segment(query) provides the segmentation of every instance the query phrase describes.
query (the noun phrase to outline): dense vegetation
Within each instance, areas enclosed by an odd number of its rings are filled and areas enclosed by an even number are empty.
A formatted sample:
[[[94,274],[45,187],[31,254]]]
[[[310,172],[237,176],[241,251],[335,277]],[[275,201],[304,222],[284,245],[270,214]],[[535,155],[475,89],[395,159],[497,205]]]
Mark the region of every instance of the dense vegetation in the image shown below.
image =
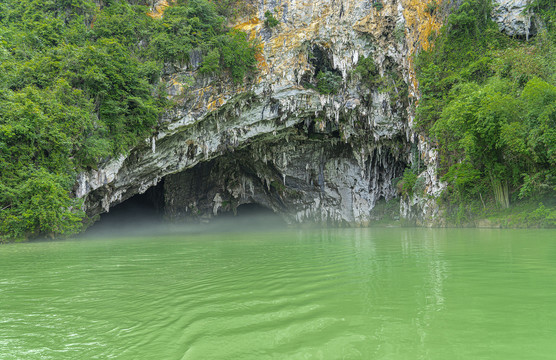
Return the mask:
[[[532,39],[513,39],[500,33],[496,24],[490,18],[492,3],[488,0],[466,0],[448,18],[432,49],[419,55],[417,59],[417,70],[420,90],[422,95],[417,111],[417,128],[438,144],[442,179],[449,184],[441,200],[456,223],[463,224],[475,215],[486,216],[494,210],[507,209],[514,203],[528,201],[537,205],[544,215],[537,225],[556,225],[556,213],[538,201],[552,202],[556,193],[556,13],[553,0],[535,0],[530,7],[538,15],[539,33]],[[415,181],[415,175],[407,171],[406,182]]]
[[[77,0],[5,0],[0,3],[0,238],[17,238],[74,233],[82,227],[84,215],[80,209],[80,202],[70,196],[77,172],[93,167],[109,157],[123,153],[156,130],[159,116],[168,104],[160,80],[164,63],[187,63],[192,50],[206,55],[200,69],[203,74],[230,76],[237,84],[255,70],[256,45],[248,41],[245,34],[226,28],[223,13],[228,8],[202,0],[181,0],[166,10],[162,19],[147,17],[148,8],[141,2]]]

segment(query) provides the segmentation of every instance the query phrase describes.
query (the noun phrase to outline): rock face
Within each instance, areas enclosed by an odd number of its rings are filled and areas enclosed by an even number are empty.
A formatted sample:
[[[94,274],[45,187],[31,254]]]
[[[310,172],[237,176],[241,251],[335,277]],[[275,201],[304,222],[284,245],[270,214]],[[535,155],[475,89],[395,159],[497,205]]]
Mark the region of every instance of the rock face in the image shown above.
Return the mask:
[[[527,39],[536,34],[536,29],[532,20],[532,14],[527,11],[526,8],[528,4],[528,0],[496,0],[494,4],[494,9],[492,14],[493,18],[498,24],[500,30],[510,36],[514,36]]]
[[[248,203],[261,204],[279,214],[288,222],[315,222],[333,224],[368,224],[370,212],[379,198],[389,200],[397,195],[391,181],[401,175],[405,165],[402,159],[405,140],[399,139],[379,147],[367,144],[346,144],[332,134],[328,135],[323,134],[307,137],[304,132],[291,129],[274,140],[259,142],[177,174],[167,176],[165,180],[165,208],[167,216],[172,219],[203,218],[214,216],[224,212],[234,212],[238,206]]]
[[[424,198],[402,200],[405,216],[425,225],[437,215],[433,198],[443,189],[435,174],[435,151],[411,130],[414,103],[418,95],[411,55],[420,46],[428,46],[429,35],[440,27],[440,20],[425,10],[426,3],[415,0],[356,1],[314,0],[308,3],[289,0],[256,2],[248,14],[236,27],[259,39],[262,47],[257,78],[242,86],[236,86],[228,80],[202,77],[196,71],[201,60],[200,54],[192,54],[192,63],[181,66],[168,65],[164,77],[171,96],[178,105],[161,120],[158,134],[123,156],[78,177],[76,196],[84,198],[86,211],[91,215],[99,214],[136,194],[142,193],[164,178],[164,193],[167,216],[174,219],[209,218],[224,212],[233,212],[241,204],[256,203],[266,206],[292,222],[311,221],[333,223],[366,224],[370,219],[370,212],[379,199],[389,200],[397,195],[395,182],[408,164],[418,161],[423,165]],[[335,94],[322,95],[316,90],[317,76],[321,71],[342,80]],[[366,58],[372,58],[376,68],[373,80],[361,76],[353,70]],[[276,28],[268,29],[260,19],[270,10],[280,22]],[[161,16],[169,1],[154,4],[152,16]]]

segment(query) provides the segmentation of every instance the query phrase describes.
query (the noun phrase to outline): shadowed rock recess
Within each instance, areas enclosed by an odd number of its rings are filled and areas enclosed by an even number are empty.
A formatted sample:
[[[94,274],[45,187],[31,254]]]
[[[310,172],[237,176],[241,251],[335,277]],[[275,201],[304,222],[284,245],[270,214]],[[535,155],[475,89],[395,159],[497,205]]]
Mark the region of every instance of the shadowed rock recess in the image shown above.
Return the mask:
[[[378,6],[370,1],[342,0],[315,0],[308,2],[283,0],[266,2],[257,0],[235,27],[260,40],[259,70],[255,79],[241,86],[235,85],[229,80],[198,75],[199,54],[190,57],[197,60],[183,66],[167,65],[164,77],[170,96],[177,105],[161,119],[159,132],[142,145],[92,171],[79,175],[76,196],[84,198],[86,211],[92,216],[106,212],[112,207],[156,185],[163,179],[164,210],[166,217],[177,220],[206,219],[225,213],[234,213],[241,204],[259,204],[274,211],[289,222],[311,222],[335,224],[364,225],[371,221],[371,211],[378,200],[397,198],[395,180],[401,176],[405,167],[417,161],[421,167],[426,196],[401,200],[401,216],[418,224],[432,224],[438,211],[434,201],[443,186],[436,177],[436,154],[425,138],[417,136],[411,128],[417,91],[411,56],[417,49],[428,46],[429,36],[441,26],[441,12],[432,14],[425,9],[426,2],[409,0],[385,0]],[[373,60],[376,75],[374,81],[353,71],[367,57]],[[270,29],[263,24],[265,11],[271,11],[280,24]],[[318,73],[328,74],[335,84],[323,84],[332,91],[322,92]],[[157,3],[153,7],[153,13],[160,15],[165,7]]]

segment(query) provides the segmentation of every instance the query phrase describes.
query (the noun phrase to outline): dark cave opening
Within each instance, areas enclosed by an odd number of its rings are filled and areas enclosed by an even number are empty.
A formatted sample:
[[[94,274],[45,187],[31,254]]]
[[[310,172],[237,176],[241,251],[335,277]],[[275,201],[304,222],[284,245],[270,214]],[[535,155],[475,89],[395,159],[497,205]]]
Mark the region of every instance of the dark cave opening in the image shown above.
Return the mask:
[[[317,44],[313,44],[310,49],[310,52],[308,57],[309,63],[313,66],[315,70],[314,72],[315,76],[320,72],[333,72],[341,76],[341,72],[334,68],[332,62],[332,56],[331,51]]]
[[[307,88],[315,88],[318,84],[317,78],[319,73],[332,74],[342,78],[342,73],[333,66],[332,53],[326,48],[318,44],[307,44],[308,57],[308,61],[313,69],[302,74],[299,84]]]
[[[164,209],[164,185],[162,180],[156,185],[149,188],[142,194],[138,194],[110,208],[109,212],[101,214],[99,220],[87,230],[88,234],[100,232],[128,231],[135,229],[142,229],[150,227],[163,221]]]
[[[236,217],[244,217],[261,216],[278,217],[278,215],[272,210],[264,206],[257,203],[247,203],[241,205],[237,207],[236,212]]]

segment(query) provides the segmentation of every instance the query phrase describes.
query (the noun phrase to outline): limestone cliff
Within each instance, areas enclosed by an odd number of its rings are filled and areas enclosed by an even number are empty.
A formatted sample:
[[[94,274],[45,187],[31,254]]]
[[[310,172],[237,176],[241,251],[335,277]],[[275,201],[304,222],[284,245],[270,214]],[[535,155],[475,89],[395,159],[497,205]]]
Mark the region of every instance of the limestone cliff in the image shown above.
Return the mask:
[[[402,200],[403,215],[421,224],[430,223],[438,212],[433,200],[443,188],[436,177],[434,148],[412,131],[413,112],[418,98],[418,87],[413,70],[412,55],[421,47],[430,47],[429,42],[441,25],[441,13],[426,8],[427,2],[412,0],[359,1],[353,0],[315,0],[303,2],[294,0],[255,1],[235,27],[260,40],[259,74],[254,81],[239,87],[230,81],[200,76],[197,72],[202,57],[192,52],[190,63],[183,66],[167,65],[164,78],[176,106],[161,119],[159,132],[124,156],[114,159],[95,170],[79,175],[76,196],[85,198],[86,211],[91,215],[109,211],[110,207],[146,190],[164,179],[165,210],[170,218],[210,217],[226,211],[234,211],[241,204],[254,202],[268,207],[292,222],[310,220],[320,222],[366,224],[371,218],[371,210],[379,199],[389,200],[397,196],[395,181],[410,162],[420,161],[426,170],[420,175],[424,180],[427,197]],[[314,87],[316,76],[321,70],[341,76],[342,84],[336,94],[322,95]],[[357,63],[370,56],[377,67],[381,85],[373,86],[353,72]],[[279,26],[269,29],[262,21],[267,10],[279,20]],[[151,16],[163,16],[163,10],[172,3],[161,1],[154,3]]]
[[[496,0],[493,12],[493,18],[498,24],[500,30],[510,36],[516,36],[527,39],[531,36],[536,34],[536,29],[533,20],[532,13],[527,10],[528,0]]]

